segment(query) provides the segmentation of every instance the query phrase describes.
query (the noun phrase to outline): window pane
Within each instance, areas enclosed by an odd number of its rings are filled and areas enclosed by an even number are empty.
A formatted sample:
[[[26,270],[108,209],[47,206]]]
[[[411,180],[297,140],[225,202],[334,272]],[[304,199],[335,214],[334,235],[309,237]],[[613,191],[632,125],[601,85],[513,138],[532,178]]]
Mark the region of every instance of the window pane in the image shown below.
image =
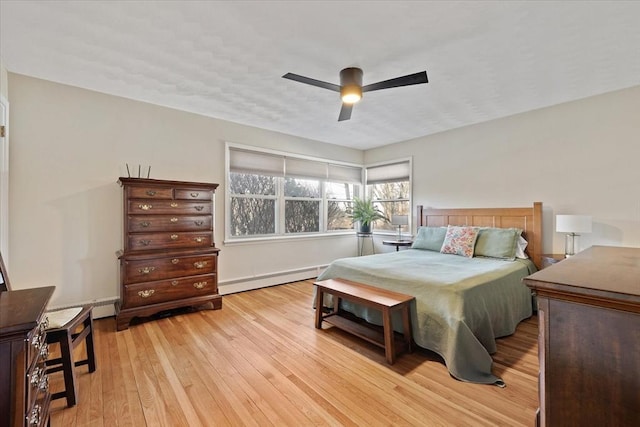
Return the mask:
[[[320,223],[319,219],[320,207],[320,201],[308,201],[286,200],[285,203],[285,227],[287,233],[310,232],[318,232]]]
[[[327,230],[353,230],[353,224],[351,218],[346,214],[351,206],[351,202],[343,202],[333,201],[329,200],[327,206],[328,206],[327,223]]]
[[[406,215],[411,218],[409,199],[410,189],[410,181],[399,181],[397,182],[391,182],[379,183],[367,186],[368,191],[370,195],[374,200],[376,205],[391,222],[392,215]],[[374,223],[374,228],[378,230],[390,230],[397,231],[398,228],[389,222],[379,220]],[[402,232],[409,232],[409,225],[401,227]]]
[[[328,182],[325,183],[326,191],[326,195],[327,199],[332,199],[349,200],[354,198],[352,197],[358,196],[354,192],[356,187],[354,184],[344,183]]]
[[[271,195],[275,195],[276,189],[276,178],[272,176],[258,175],[254,174],[230,173],[230,193],[235,194]]]
[[[320,181],[295,178],[285,178],[285,197],[296,197],[317,198],[321,197],[320,190]]]
[[[261,235],[270,234],[275,234],[275,199],[236,197],[231,197],[230,224],[231,223],[231,236]]]
[[[393,215],[406,215],[411,217],[409,201],[387,201],[385,202],[377,202],[375,203],[388,219],[391,221]],[[378,230],[390,230],[397,231],[399,226],[392,225],[391,222],[386,223],[380,220],[375,222],[374,228]],[[409,225],[401,226],[401,230],[404,232],[409,232]]]
[[[380,183],[368,186],[372,198],[376,200],[409,199],[410,189],[410,181],[400,181],[398,182],[394,182]]]

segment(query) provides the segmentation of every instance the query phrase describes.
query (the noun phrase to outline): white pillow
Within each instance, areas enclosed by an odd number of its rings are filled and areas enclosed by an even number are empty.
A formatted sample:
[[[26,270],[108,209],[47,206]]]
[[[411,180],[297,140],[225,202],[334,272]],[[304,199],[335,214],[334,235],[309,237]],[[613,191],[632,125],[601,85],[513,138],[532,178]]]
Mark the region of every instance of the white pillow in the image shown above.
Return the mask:
[[[528,243],[522,236],[519,236],[517,243],[516,252],[515,254],[516,258],[528,259],[528,255],[524,252],[526,247],[527,247]]]

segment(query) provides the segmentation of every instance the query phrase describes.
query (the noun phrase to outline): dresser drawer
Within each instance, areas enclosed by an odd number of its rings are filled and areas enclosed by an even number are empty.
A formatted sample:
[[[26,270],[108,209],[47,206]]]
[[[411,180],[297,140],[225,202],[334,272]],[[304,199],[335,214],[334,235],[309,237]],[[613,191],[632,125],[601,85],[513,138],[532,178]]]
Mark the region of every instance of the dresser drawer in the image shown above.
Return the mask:
[[[188,276],[215,273],[217,268],[217,255],[200,255],[198,256],[183,256],[155,258],[140,260],[124,260],[123,271],[125,284],[153,281]]]
[[[175,189],[175,199],[188,200],[202,200],[211,201],[213,196],[213,192],[209,190],[187,189]]]
[[[128,213],[133,215],[148,214],[184,215],[203,214],[212,214],[212,204],[207,202],[189,201],[177,200],[173,201],[169,200],[149,200],[133,199],[128,201],[127,207]]]
[[[132,199],[173,199],[173,189],[169,187],[127,187],[127,198]]]
[[[192,216],[176,215],[137,215],[128,217],[128,232],[135,232],[170,231],[189,231],[212,230],[213,221],[211,215]]]
[[[212,246],[212,238],[211,231],[203,232],[164,232],[137,234],[128,234],[128,250],[134,250],[170,249],[179,248],[191,248],[208,247]]]
[[[168,280],[124,285],[124,301],[125,307],[135,307],[193,297],[218,293],[217,292],[216,274],[210,274],[188,277],[184,277]]]

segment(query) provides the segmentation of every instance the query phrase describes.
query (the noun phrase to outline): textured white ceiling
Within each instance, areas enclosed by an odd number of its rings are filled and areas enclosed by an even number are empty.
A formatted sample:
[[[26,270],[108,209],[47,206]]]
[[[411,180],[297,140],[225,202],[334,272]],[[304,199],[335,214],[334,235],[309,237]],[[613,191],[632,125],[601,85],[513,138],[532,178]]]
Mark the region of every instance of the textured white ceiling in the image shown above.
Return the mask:
[[[366,149],[640,84],[640,2],[529,2],[289,1],[84,1],[0,1],[0,56],[6,69],[13,72],[340,145]],[[340,69],[354,65],[364,70],[364,85],[427,69],[429,84],[365,93],[349,121],[336,122],[341,103],[337,93],[280,78],[287,71],[338,84]]]

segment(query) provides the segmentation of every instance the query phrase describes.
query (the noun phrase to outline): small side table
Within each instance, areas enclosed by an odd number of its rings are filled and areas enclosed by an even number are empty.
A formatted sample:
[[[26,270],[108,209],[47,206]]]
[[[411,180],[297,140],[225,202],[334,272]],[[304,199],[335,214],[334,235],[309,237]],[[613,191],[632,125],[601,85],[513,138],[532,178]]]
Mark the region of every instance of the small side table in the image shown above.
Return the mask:
[[[565,259],[565,254],[542,254],[541,256],[541,260],[542,268],[544,269]]]
[[[396,247],[396,251],[399,251],[399,247],[410,247],[414,241],[410,240],[383,240],[383,244],[386,245],[394,246]]]

